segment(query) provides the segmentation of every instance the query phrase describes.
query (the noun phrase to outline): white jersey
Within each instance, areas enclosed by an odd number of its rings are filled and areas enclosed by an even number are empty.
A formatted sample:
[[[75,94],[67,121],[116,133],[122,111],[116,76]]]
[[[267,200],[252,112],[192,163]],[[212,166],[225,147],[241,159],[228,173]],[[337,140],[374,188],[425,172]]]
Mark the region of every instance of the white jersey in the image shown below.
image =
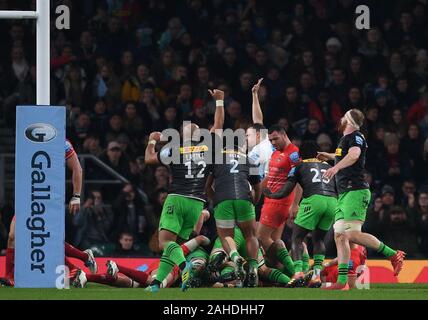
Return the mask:
[[[273,151],[274,153],[274,148],[270,142],[269,139],[265,139],[255,146],[253,148],[248,154],[248,156],[252,161],[255,165],[258,165],[260,178],[263,179],[266,175],[268,171],[269,165],[268,167]]]

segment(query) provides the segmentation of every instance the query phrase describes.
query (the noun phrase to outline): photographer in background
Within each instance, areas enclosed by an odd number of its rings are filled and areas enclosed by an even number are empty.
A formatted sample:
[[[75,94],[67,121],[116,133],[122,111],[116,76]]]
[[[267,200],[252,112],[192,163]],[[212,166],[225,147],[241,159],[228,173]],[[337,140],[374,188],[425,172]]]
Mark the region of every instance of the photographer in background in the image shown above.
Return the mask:
[[[144,211],[144,206],[141,200],[136,195],[134,187],[130,184],[126,184],[119,195],[115,200],[113,204],[114,218],[114,225],[113,236],[115,240],[123,232],[129,232],[134,238],[135,242],[141,242],[146,235],[146,231],[147,223]]]
[[[110,241],[108,236],[111,230],[114,216],[111,208],[103,203],[102,195],[100,191],[95,189],[90,192],[88,197],[83,206],[83,210],[81,210],[73,217],[73,223],[77,230],[74,241],[74,245],[80,248],[84,249],[99,245],[107,244]]]

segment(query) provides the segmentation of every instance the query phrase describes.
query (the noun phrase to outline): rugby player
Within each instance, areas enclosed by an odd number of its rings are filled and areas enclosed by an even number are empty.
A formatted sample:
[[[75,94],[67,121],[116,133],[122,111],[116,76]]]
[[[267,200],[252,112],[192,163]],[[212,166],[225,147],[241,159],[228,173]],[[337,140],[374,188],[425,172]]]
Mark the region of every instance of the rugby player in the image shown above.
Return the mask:
[[[106,261],[107,271],[105,274],[87,274],[81,269],[78,270],[75,278],[72,283],[74,287],[80,288],[84,288],[88,282],[98,283],[115,287],[128,288],[144,288],[152,282],[156,278],[157,268],[146,271],[142,271],[126,267],[111,260]],[[184,254],[188,257],[194,252],[197,251],[200,245],[209,245],[210,241],[207,237],[200,235],[192,239],[181,245]],[[162,288],[170,287],[179,278],[179,270],[176,266],[163,281],[160,286]],[[192,256],[186,259],[192,259]]]
[[[303,161],[289,171],[287,183],[277,192],[273,193],[267,187],[263,191],[266,197],[272,199],[280,199],[288,196],[294,189],[297,183],[300,185],[303,191],[303,196],[296,219],[294,221],[292,236],[292,257],[294,261],[294,274],[292,280],[289,284],[290,287],[304,287],[304,279],[302,255],[305,249],[303,243],[304,238],[311,232],[312,236],[314,256],[314,275],[309,283],[308,287],[321,287],[321,281],[320,275],[325,255],[325,248],[324,239],[326,234],[331,227],[334,221],[335,210],[337,205],[335,181],[331,179],[322,178],[322,174],[332,167],[327,163],[316,159],[318,148],[317,144],[313,141],[307,141],[302,144],[300,148],[300,154]]]
[[[282,233],[290,212],[294,213],[297,209],[301,194],[301,188],[296,186],[296,191],[291,192],[286,198],[276,199],[265,198],[261,212],[261,216],[257,229],[257,237],[266,254],[267,258],[272,261],[279,261],[284,267],[284,272],[290,276],[294,274],[294,265],[286,247],[281,238]],[[290,170],[296,166],[300,161],[299,148],[292,144],[283,127],[279,125],[273,125],[268,132],[268,137],[275,150],[269,162],[269,169],[268,174],[263,183],[273,192],[279,191],[285,184]]]
[[[348,272],[348,280],[349,288],[351,289],[356,287],[356,282],[359,277],[363,275],[364,269],[359,266],[365,266],[365,262],[367,258],[367,250],[362,246],[350,243],[351,251]],[[338,274],[338,259],[336,258],[332,260],[323,264],[323,269],[321,273],[321,279],[324,287],[328,287],[337,282]]]
[[[192,269],[192,262],[186,262],[182,249],[177,243],[178,238],[188,240],[198,220],[206,200],[205,195],[206,181],[211,169],[207,158],[212,151],[213,145],[201,145],[195,138],[194,133],[198,130],[198,126],[194,124],[189,124],[183,127],[183,144],[177,147],[180,153],[180,163],[168,163],[172,150],[164,147],[160,152],[155,152],[155,146],[161,137],[161,133],[155,132],[150,134],[145,156],[145,164],[157,164],[161,163],[170,164],[173,180],[162,210],[159,226],[159,245],[163,252],[156,278],[145,290],[153,292],[158,291],[162,282],[176,264],[180,268],[182,283],[182,291],[188,290]],[[210,132],[223,128],[224,118],[224,92],[218,90],[208,91],[216,101],[216,107],[214,124]]]
[[[209,258],[208,269],[214,276],[215,280],[214,287],[241,287],[243,284],[241,279],[237,278],[234,269],[234,264],[223,248],[220,238],[216,238]],[[265,263],[264,256],[260,248],[257,255],[257,263],[258,273],[261,280],[274,284],[285,285],[290,281],[290,278],[277,269],[268,267]],[[234,227],[234,235],[233,239],[227,236],[226,241],[231,242],[233,241],[236,245],[239,253],[244,259],[248,259],[246,242],[243,234],[239,227]]]
[[[231,258],[235,265],[238,278],[242,281],[245,281],[244,260],[239,254],[236,245],[233,241],[226,241],[226,236],[233,240],[234,236],[235,225],[237,224],[242,231],[245,239],[249,265],[248,282],[248,287],[256,287],[258,282],[257,263],[257,254],[259,247],[258,241],[256,237],[256,221],[255,208],[253,203],[257,203],[260,197],[261,192],[260,185],[260,179],[258,175],[250,175],[250,167],[252,166],[244,150],[244,146],[240,146],[236,144],[231,148],[225,147],[221,150],[223,162],[214,164],[212,177],[214,180],[214,215],[218,234],[224,249]],[[242,135],[242,141],[245,145],[245,137]]]
[[[326,289],[335,290],[346,290],[349,288],[348,281],[348,268],[350,256],[350,242],[358,244],[375,250],[379,253],[390,259],[392,265],[394,270],[394,275],[397,276],[402,268],[405,255],[403,251],[391,249],[372,235],[361,231],[361,228],[366,218],[366,212],[370,202],[371,194],[368,183],[364,180],[364,170],[366,154],[368,147],[364,136],[359,130],[364,122],[364,116],[362,112],[357,109],[350,109],[344,116],[341,121],[339,130],[343,133],[335,153],[318,152],[318,159],[325,161],[334,160],[335,165],[323,173],[323,178],[331,180],[335,177],[338,194],[338,205],[336,209],[334,228],[338,257],[338,276],[337,283]]]

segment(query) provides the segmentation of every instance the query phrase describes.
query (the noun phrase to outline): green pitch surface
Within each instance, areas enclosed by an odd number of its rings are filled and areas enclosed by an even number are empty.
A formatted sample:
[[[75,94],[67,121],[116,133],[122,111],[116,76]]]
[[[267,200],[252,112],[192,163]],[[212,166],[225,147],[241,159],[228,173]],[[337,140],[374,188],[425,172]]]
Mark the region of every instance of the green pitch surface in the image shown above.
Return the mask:
[[[126,289],[112,288],[100,285],[89,284],[87,288],[83,289],[77,289],[73,288],[68,290],[46,289],[30,289],[0,288],[0,300],[22,299],[33,300],[48,300],[52,299],[57,300],[93,300],[118,300],[122,299],[127,300],[235,300],[309,300],[313,299],[332,300],[357,300],[361,299],[366,300],[387,299],[408,300],[428,300],[428,284],[380,284],[372,285],[369,290],[353,290],[345,292],[329,291],[325,291],[318,289],[311,289],[259,288],[251,289],[247,288],[239,289],[217,289],[211,288],[191,289],[184,293],[177,289],[164,289],[157,293],[147,293],[140,289]]]

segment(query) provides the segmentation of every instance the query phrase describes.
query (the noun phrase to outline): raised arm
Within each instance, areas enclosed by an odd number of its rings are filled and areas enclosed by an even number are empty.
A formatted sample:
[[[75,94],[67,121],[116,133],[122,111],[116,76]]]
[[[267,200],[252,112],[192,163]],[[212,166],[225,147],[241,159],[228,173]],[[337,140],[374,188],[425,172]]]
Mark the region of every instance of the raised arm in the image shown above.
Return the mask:
[[[149,137],[149,139],[145,152],[145,163],[151,165],[159,164],[159,161],[157,152],[155,151],[155,147],[156,143],[160,141],[161,133],[159,132],[152,132]]]
[[[216,107],[214,119],[214,124],[210,131],[212,133],[213,133],[218,129],[223,129],[225,115],[224,110],[224,92],[220,90],[216,89],[212,90],[208,90],[211,96],[215,99],[216,103]]]
[[[258,92],[260,88],[261,83],[264,79],[262,78],[258,80],[257,84],[254,85],[252,89],[252,119],[253,123],[256,123],[263,124],[263,115],[259,101],[258,94]]]

